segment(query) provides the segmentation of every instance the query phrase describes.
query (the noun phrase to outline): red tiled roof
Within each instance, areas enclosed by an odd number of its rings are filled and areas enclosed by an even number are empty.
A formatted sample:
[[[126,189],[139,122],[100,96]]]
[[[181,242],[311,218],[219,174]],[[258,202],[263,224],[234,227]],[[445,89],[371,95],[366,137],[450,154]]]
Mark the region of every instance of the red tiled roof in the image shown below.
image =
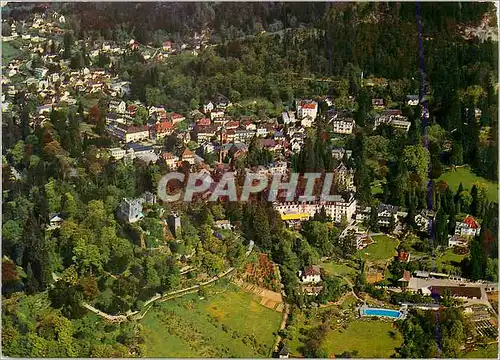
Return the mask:
[[[160,156],[165,160],[174,159],[178,158],[176,156],[169,152],[165,152]]]
[[[399,252],[398,255],[398,260],[401,261],[408,261],[409,257],[409,253],[407,252]]]
[[[300,104],[301,107],[307,109],[316,109],[317,105],[313,103],[306,103],[304,102]]]
[[[202,118],[197,121],[198,126],[199,125],[210,125],[211,123],[210,119],[208,118]]]
[[[148,127],[144,125],[145,126],[131,126],[127,128],[127,133],[135,133],[148,131]]]
[[[161,133],[170,131],[173,129],[173,125],[171,122],[165,121],[161,121],[163,122],[160,122],[155,125],[155,129],[157,133]]]
[[[174,113],[171,114],[171,118],[174,119],[179,119],[184,118],[184,116],[180,114],[174,112]]]
[[[321,271],[320,271],[319,267],[315,266],[309,266],[304,268],[304,276],[308,276],[321,275]]]
[[[476,229],[480,226],[479,225],[476,220],[475,220],[473,216],[469,215],[467,215],[463,222],[470,228],[475,229]]]
[[[186,148],[183,153],[182,156],[182,158],[189,157],[193,157],[194,155],[190,150]]]

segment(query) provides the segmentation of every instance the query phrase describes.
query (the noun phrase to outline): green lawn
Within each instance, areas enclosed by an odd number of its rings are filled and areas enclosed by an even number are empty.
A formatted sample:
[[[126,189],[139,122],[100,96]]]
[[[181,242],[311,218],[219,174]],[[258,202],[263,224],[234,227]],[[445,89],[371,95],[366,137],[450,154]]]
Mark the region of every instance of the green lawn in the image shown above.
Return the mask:
[[[446,181],[452,190],[456,191],[458,188],[461,181],[465,189],[471,190],[474,183],[479,182],[485,183],[487,186],[487,195],[489,200],[492,201],[498,202],[498,184],[485,179],[474,174],[469,168],[465,167],[463,168],[459,168],[455,171],[451,170],[444,172],[438,180],[442,180]]]
[[[452,249],[447,249],[442,255],[437,258],[438,261],[442,263],[450,263],[454,262],[459,263],[468,255],[463,255],[455,254]]]
[[[368,246],[364,249],[358,251],[357,256],[361,257],[368,260],[383,260],[391,258],[397,254],[396,250],[395,250],[399,243],[398,240],[385,235],[377,235],[372,237],[375,243]]]
[[[366,358],[388,358],[395,353],[395,349],[402,344],[403,340],[401,335],[394,326],[394,323],[379,320],[373,321],[358,321],[349,322],[347,329],[341,332],[337,329],[329,331],[324,342],[322,343],[322,347],[330,354],[339,355],[345,351],[351,352],[357,349],[359,357]]]
[[[357,270],[351,267],[346,264],[338,264],[331,262],[325,262],[320,265],[323,270],[328,274],[333,275],[348,275],[346,276],[355,275]]]
[[[273,333],[277,332],[283,315],[259,304],[260,297],[241,291],[234,285],[230,284],[227,288],[217,285],[207,289],[209,294],[205,300],[200,300],[196,293],[162,303],[150,310],[142,321],[145,330],[147,357],[267,357],[274,343],[275,337]]]
[[[498,344],[493,344],[484,348],[480,347],[477,350],[473,351],[463,354],[462,358],[477,358],[475,359],[482,358],[498,358]]]

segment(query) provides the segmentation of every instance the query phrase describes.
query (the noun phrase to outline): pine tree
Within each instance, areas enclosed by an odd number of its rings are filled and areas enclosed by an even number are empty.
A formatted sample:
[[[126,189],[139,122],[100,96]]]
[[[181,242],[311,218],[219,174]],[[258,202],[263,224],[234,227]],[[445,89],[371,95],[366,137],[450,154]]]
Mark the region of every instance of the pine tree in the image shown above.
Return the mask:
[[[31,265],[31,263],[28,263],[26,270],[26,278],[25,282],[26,292],[28,294],[32,294],[37,292],[40,290],[40,286],[38,281],[36,277],[34,275]]]

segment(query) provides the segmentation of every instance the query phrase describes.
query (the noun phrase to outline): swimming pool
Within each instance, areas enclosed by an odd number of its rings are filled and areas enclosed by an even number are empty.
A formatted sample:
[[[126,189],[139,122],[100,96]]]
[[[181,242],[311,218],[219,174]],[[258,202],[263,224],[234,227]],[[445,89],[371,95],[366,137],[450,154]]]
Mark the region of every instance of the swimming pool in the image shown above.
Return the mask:
[[[403,315],[400,311],[396,310],[377,308],[364,308],[362,309],[361,310],[361,315],[364,316],[373,316],[386,317],[395,318],[395,319],[399,318]]]

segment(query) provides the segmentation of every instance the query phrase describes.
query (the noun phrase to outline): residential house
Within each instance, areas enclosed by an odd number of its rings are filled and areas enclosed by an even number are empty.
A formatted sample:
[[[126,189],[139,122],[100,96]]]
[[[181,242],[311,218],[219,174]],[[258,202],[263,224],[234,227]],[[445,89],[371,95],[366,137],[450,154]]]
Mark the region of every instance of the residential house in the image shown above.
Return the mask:
[[[286,359],[288,359],[290,354],[290,353],[286,345],[283,345],[281,349],[278,354],[279,356],[279,358]]]
[[[331,153],[333,158],[337,160],[341,160],[343,159],[345,154],[347,154],[347,159],[349,159],[352,155],[352,150],[346,150],[343,148],[334,148]]]
[[[365,208],[358,207],[356,211],[356,215],[355,220],[360,223],[366,221],[370,219],[371,209],[371,207],[363,207]]]
[[[417,95],[407,95],[406,98],[406,104],[409,106],[415,106],[419,104],[419,96]]]
[[[215,226],[220,229],[228,230],[232,230],[232,226],[229,220],[219,220],[215,222]]]
[[[273,136],[273,139],[277,141],[284,140],[285,138],[285,137],[282,131],[275,131],[272,136]]]
[[[64,220],[60,215],[59,213],[53,213],[55,214],[51,214],[49,218],[49,226],[46,228],[49,230],[54,230],[60,228],[61,225]]]
[[[386,124],[395,128],[395,129],[402,130],[408,132],[412,122],[407,121],[407,117],[403,116],[401,110],[390,109],[385,111],[379,116],[375,120],[375,128],[383,124]]]
[[[206,126],[198,129],[197,134],[198,144],[201,144],[214,138],[217,132],[217,131],[216,127],[212,126]]]
[[[276,140],[272,139],[260,139],[260,142],[259,142],[262,147],[263,148],[268,150],[272,152],[279,151],[283,149],[281,142],[277,142]]]
[[[428,232],[429,230],[430,219],[434,219],[435,215],[436,214],[432,211],[428,210],[422,210],[421,212],[415,215],[414,220],[414,221],[418,228],[421,232]]]
[[[382,227],[389,227],[391,223],[392,219],[395,223],[397,221],[397,217],[398,207],[396,206],[383,204],[379,204],[379,205],[377,209],[378,225]]]
[[[235,130],[235,134],[234,137],[235,141],[242,142],[248,141],[248,140],[252,139],[255,135],[256,131],[248,130],[243,130],[245,129],[241,130]]]
[[[471,215],[467,215],[463,222],[457,222],[456,224],[455,231],[455,235],[465,236],[469,237],[473,237],[479,234],[481,229],[479,224]]]
[[[312,266],[308,266],[303,269],[303,271],[300,271],[299,274],[302,283],[318,283],[322,281],[321,274],[321,270],[319,266],[314,265]]]
[[[127,109],[125,101],[111,100],[109,104],[109,111],[112,112],[120,114],[125,114]]]
[[[401,262],[409,262],[410,260],[410,256],[409,252],[403,251],[399,251],[397,257],[398,261]]]
[[[257,126],[256,125],[252,119],[248,119],[240,122],[240,125],[243,129],[248,130],[255,131],[257,130]]]
[[[174,125],[185,120],[185,117],[182,115],[174,112],[170,115],[170,119],[173,125]]]
[[[288,169],[287,164],[285,161],[279,161],[274,163],[273,163],[268,166],[268,171],[270,175],[280,174],[282,175],[286,174]]]
[[[181,157],[181,161],[183,162],[187,162],[191,165],[194,165],[195,163],[195,157],[192,151],[191,151],[187,148],[186,148],[183,153]]]
[[[379,98],[375,98],[373,99],[372,100],[372,104],[373,108],[378,109],[383,109],[385,106],[384,99]]]
[[[225,96],[221,94],[219,94],[213,99],[214,105],[215,103],[216,108],[223,110],[232,105],[229,99]]]
[[[260,126],[256,129],[256,136],[261,137],[266,137],[268,134],[268,129],[266,127]]]
[[[334,169],[334,173],[336,174],[337,185],[344,190],[355,192],[356,190],[355,186],[354,185],[354,175],[355,171],[353,169],[349,169],[342,163],[341,163]]]
[[[163,153],[162,153],[161,157],[165,162],[170,169],[176,169],[179,161],[179,157],[178,157],[173,154],[169,152],[165,152]]]
[[[126,142],[125,143],[138,141],[145,140],[149,138],[149,128],[146,126],[131,126],[127,127],[122,125],[110,125],[105,129],[109,134],[118,138]]]
[[[295,114],[294,112],[286,111],[287,112],[283,112],[282,115],[283,123],[286,125],[292,124],[296,122]]]
[[[151,129],[151,138],[155,140],[163,138],[172,134],[174,130],[174,126],[171,122],[167,121],[163,121],[156,123]]]
[[[308,116],[312,117],[313,122],[316,118],[318,109],[318,105],[317,102],[310,100],[298,100],[297,102],[296,100],[297,115],[298,119],[302,119]]]
[[[225,128],[228,130],[233,130],[239,128],[240,124],[239,121],[229,121],[225,124]]]
[[[205,118],[201,118],[196,121],[196,124],[199,126],[207,126],[211,125],[211,119],[209,118],[203,117]]]
[[[203,105],[203,112],[206,114],[210,113],[214,108],[214,104],[211,102],[209,102]]]
[[[118,160],[122,159],[126,154],[126,150],[121,148],[110,148],[109,151],[110,156]]]
[[[342,134],[352,134],[353,131],[355,126],[355,120],[352,118],[348,117],[344,118],[345,117],[340,117],[332,121],[333,128],[333,132],[335,133]]]
[[[210,118],[213,122],[214,119],[223,118],[225,114],[224,111],[218,110],[212,110],[210,113]]]
[[[323,286],[319,285],[320,286],[309,285],[307,286],[303,286],[302,288],[305,293],[310,296],[316,296],[320,294],[323,289]]]
[[[209,142],[206,142],[201,145],[201,146],[203,153],[203,155],[206,155],[214,152],[215,151],[215,147],[213,143]]]
[[[300,121],[302,127],[307,128],[311,127],[314,121],[314,119],[310,116],[308,115],[303,118],[302,117],[301,123]]]

